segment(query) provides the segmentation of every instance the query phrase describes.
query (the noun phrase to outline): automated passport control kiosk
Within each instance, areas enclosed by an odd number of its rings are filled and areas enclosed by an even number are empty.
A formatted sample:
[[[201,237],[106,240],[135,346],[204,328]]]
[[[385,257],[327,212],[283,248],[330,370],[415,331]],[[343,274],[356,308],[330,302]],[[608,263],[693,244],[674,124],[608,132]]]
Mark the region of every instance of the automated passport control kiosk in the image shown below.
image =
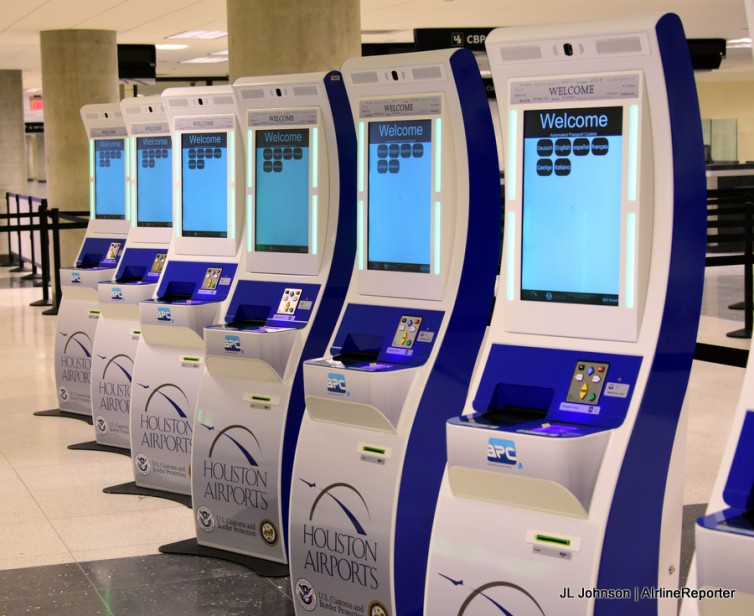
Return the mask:
[[[168,89],[162,95],[172,134],[173,154],[173,235],[162,275],[154,299],[140,302],[139,309],[141,332],[134,366],[130,413],[130,438],[136,488],[186,495],[190,494],[190,456],[196,396],[204,364],[203,327],[219,322],[225,311],[240,257],[243,219],[243,157],[240,129],[236,120],[232,88],[228,86]],[[130,492],[130,488],[119,486],[117,491]]]
[[[444,51],[353,59],[344,64],[343,73],[355,121],[358,143],[357,168],[357,255],[345,305],[325,357],[303,363],[306,403],[293,470],[289,538],[289,559],[296,614],[419,614],[422,608],[425,571],[431,521],[445,458],[443,440],[445,420],[462,407],[476,355],[489,319],[498,259],[501,203],[494,133],[484,88],[473,54],[467,50]]]
[[[687,584],[688,594],[684,597],[680,615],[685,616],[746,616],[754,613],[754,580],[751,575],[754,570],[754,410],[754,364],[749,361],[742,391],[730,436],[707,510],[707,514],[698,520],[695,530],[695,557],[692,563]]]
[[[223,324],[204,328],[206,363],[199,390],[192,446],[192,498],[196,524],[196,539],[163,546],[160,551],[216,555],[245,564],[265,575],[287,575],[287,523],[293,457],[304,407],[303,359],[323,356],[340,313],[351,276],[355,254],[356,210],[356,141],[353,120],[341,73],[323,73],[240,79],[233,86],[246,147],[246,238],[241,268]]]
[[[658,598],[678,587],[685,422],[682,405],[695,345],[705,259],[705,177],[698,105],[685,37],[679,18],[670,15],[609,23],[493,30],[485,42],[501,110],[506,158],[506,216],[501,281],[494,314],[462,416],[447,422],[448,462],[435,515],[427,580],[425,614],[632,615],[676,614],[677,600]]]
[[[130,226],[127,245],[112,281],[100,282],[98,286],[99,302],[101,313],[92,352],[91,395],[96,441],[68,446],[72,449],[101,449],[127,453],[130,447],[129,430],[129,410],[134,360],[140,332],[138,302],[152,297],[163,269],[172,233],[172,150],[170,133],[161,98],[154,96],[124,99],[119,106],[128,131],[126,154],[127,186],[130,205]]]
[[[59,409],[35,413],[39,415],[68,416],[90,420],[92,415],[91,394],[91,379],[93,344],[100,314],[97,286],[99,282],[112,279],[125,245],[129,227],[126,182],[128,150],[127,133],[118,104],[97,104],[82,106],[81,113],[89,142],[89,174],[90,218],[82,245],[73,267],[61,268],[60,275],[63,292],[59,308],[57,330],[55,340],[55,370]]]

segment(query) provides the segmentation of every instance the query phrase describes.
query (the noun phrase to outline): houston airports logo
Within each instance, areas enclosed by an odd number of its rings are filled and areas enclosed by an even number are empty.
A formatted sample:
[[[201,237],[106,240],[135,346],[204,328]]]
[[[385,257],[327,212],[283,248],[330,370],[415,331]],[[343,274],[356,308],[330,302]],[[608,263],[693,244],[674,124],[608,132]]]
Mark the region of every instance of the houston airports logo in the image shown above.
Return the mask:
[[[345,376],[339,373],[331,372],[327,374],[327,391],[331,393],[342,395],[348,395],[346,384]]]
[[[476,588],[469,587],[462,579],[455,579],[441,573],[437,574],[460,591],[459,592],[468,593],[457,612],[457,616],[479,616],[491,614],[501,614],[505,616],[545,616],[543,609],[532,595],[522,587],[508,582],[500,581],[490,582]]]
[[[226,335],[224,341],[224,348],[225,352],[242,354],[243,352],[241,346],[240,336],[235,335]]]
[[[98,404],[98,410],[102,413],[109,413],[127,415],[129,411],[132,381],[133,361],[128,355],[118,354],[109,359],[105,364],[100,379],[95,390],[99,397],[92,400]],[[105,360],[106,356],[97,355],[100,359]]]
[[[311,507],[307,523],[303,525],[303,543],[307,548],[304,569],[334,580],[377,591],[380,587],[378,552],[378,542],[369,538],[365,525],[371,516],[366,500],[356,488],[346,483],[334,483],[320,489],[316,483],[300,478],[302,482],[316,494]],[[328,526],[319,526],[324,522]]]
[[[59,332],[66,340],[60,358],[59,385],[58,390],[61,400],[65,402],[71,399],[74,401],[81,400],[89,401],[89,396],[92,355],[91,357],[92,340],[84,331],[78,331],[69,335],[65,332]]]
[[[174,384],[168,383],[159,386],[150,392],[144,407],[144,411],[139,418],[139,424],[142,431],[140,446],[147,449],[173,452],[184,454],[190,454],[192,429],[186,410],[191,406],[185,393],[181,388]],[[139,387],[149,391],[151,386],[137,383]]]
[[[243,425],[231,425],[220,431],[213,440],[207,457],[204,461],[202,471],[206,483],[203,493],[204,498],[220,505],[224,503],[265,512],[269,507],[268,496],[268,472],[260,468],[258,457],[262,452],[260,441],[252,431]],[[271,546],[276,544],[278,531],[270,521],[268,535],[274,537],[272,542],[268,542],[263,535],[262,540]],[[214,427],[200,424],[204,429],[212,431]]]

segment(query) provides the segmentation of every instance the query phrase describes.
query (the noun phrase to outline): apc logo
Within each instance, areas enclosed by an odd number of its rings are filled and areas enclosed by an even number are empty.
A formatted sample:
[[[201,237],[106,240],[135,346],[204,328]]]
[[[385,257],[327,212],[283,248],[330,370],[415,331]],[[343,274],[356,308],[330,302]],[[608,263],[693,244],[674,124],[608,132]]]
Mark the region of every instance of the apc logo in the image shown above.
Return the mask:
[[[123,301],[123,295],[122,288],[118,287],[112,287],[112,294],[111,299],[114,301]]]
[[[343,395],[347,394],[347,390],[346,385],[345,376],[340,373],[328,373],[327,382],[327,388],[328,392]]]
[[[76,272],[71,272],[71,283],[74,284],[81,284],[81,277],[80,273]]]
[[[166,307],[157,307],[157,320],[165,322],[171,322],[172,318],[170,308]]]
[[[236,335],[225,335],[224,348],[226,352],[238,353],[242,353],[240,337]]]
[[[515,441],[495,438],[490,438],[488,442],[487,460],[491,462],[510,465],[514,465],[518,464],[517,457]]]

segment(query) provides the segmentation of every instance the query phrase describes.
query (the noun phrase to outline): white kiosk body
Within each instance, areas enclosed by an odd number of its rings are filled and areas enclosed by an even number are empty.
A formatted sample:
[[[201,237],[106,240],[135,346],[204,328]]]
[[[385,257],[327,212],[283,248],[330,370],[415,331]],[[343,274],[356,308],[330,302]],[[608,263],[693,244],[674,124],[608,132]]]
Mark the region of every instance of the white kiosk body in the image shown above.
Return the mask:
[[[304,407],[302,358],[311,359],[324,354],[344,301],[355,259],[356,205],[356,139],[351,111],[340,72],[238,79],[233,87],[246,147],[246,240],[240,269],[223,324],[204,328],[206,363],[199,390],[192,448],[192,502],[196,518],[196,541],[199,545],[287,564],[286,536],[293,457]],[[160,548],[169,552],[180,549],[183,542]]]
[[[501,111],[506,157],[506,214],[500,289],[491,326],[481,351],[463,415],[447,422],[448,462],[434,519],[425,609],[426,614],[629,615],[676,614],[677,600],[658,600],[657,590],[678,588],[685,421],[682,406],[695,345],[704,269],[706,214],[704,159],[694,80],[682,25],[675,15],[612,22],[494,30],[485,41]]]
[[[236,118],[231,85],[168,89],[161,95],[172,133],[173,158],[173,235],[164,269],[154,299],[140,302],[139,307],[141,330],[134,369],[130,413],[131,450],[136,486],[180,494],[190,494],[189,472],[193,423],[199,382],[204,365],[204,327],[219,322],[225,312],[240,258],[243,223],[243,191],[236,178],[242,181],[244,171],[240,129]]]
[[[91,378],[93,344],[100,314],[97,289],[99,282],[112,279],[125,244],[129,226],[126,178],[128,153],[127,132],[118,103],[86,105],[80,110],[89,141],[90,218],[83,243],[73,267],[60,268],[60,276],[63,295],[60,301],[55,346],[55,365],[57,392],[60,410],[79,415],[92,415],[91,394]]]
[[[749,360],[741,394],[728,441],[705,516],[698,520],[695,529],[695,553],[686,585],[689,595],[684,598],[680,614],[684,616],[750,616],[754,611],[754,483],[754,397],[754,362]]]
[[[92,356],[91,398],[96,444],[124,449],[130,448],[129,427],[129,411],[134,361],[140,333],[138,302],[152,298],[163,270],[172,234],[172,149],[170,133],[161,96],[125,98],[119,106],[128,131],[127,188],[129,192],[130,226],[127,245],[112,281],[102,282],[97,286],[101,313]]]
[[[357,257],[344,308],[325,357],[303,363],[306,405],[292,474],[289,558],[296,614],[416,614],[422,609],[426,558],[432,514],[445,459],[442,443],[445,419],[462,408],[475,357],[489,319],[499,251],[501,197],[494,133],[484,87],[473,54],[466,49],[351,59],[342,68],[357,129]]]

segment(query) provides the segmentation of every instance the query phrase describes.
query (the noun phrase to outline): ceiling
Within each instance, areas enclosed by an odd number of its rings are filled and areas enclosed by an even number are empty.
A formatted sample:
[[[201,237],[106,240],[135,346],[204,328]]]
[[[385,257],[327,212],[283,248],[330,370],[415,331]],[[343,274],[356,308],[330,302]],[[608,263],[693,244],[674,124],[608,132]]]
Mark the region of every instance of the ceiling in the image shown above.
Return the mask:
[[[211,64],[187,64],[182,61],[227,50],[227,37],[210,40],[167,40],[169,36],[189,30],[226,30],[226,0],[62,0],[0,0],[0,69],[23,69],[24,88],[33,92],[42,87],[39,31],[55,29],[101,29],[117,31],[118,43],[129,44],[187,43],[189,47],[182,50],[157,50],[157,75],[166,77],[227,75],[227,61]],[[412,40],[412,30],[417,27],[508,26],[606,19],[622,16],[673,11],[681,15],[688,38],[723,38],[730,40],[749,36],[743,0],[361,0],[362,42],[407,42]],[[751,49],[730,49],[721,69],[699,76],[699,80],[754,80],[754,66]],[[285,0],[293,4],[311,0]]]

